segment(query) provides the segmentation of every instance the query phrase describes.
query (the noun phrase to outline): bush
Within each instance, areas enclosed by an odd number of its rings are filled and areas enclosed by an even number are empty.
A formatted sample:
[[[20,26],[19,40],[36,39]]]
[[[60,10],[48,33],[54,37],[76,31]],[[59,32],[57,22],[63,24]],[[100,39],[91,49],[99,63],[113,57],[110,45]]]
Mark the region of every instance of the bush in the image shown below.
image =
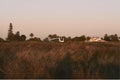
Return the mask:
[[[23,79],[55,79],[61,79],[65,78],[69,79],[73,78],[80,79],[86,78],[95,79],[99,78],[104,79],[114,79],[112,78],[119,79],[120,77],[120,60],[119,62],[120,56],[120,43],[92,43],[78,42],[58,43],[54,43],[35,41],[26,42],[14,42],[4,43],[0,43],[0,69],[3,71],[0,71],[1,76],[0,77],[0,78]]]

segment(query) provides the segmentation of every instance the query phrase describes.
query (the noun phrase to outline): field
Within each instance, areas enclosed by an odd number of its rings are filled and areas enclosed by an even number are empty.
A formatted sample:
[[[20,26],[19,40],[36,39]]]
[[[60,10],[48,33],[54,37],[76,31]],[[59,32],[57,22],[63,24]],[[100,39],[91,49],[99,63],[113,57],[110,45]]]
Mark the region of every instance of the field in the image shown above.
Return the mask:
[[[9,78],[16,79],[20,78],[21,79],[55,79],[65,78],[69,79],[72,78],[83,79],[91,78],[98,79],[96,78],[107,79],[115,78],[119,79],[120,77],[120,44],[119,42],[115,43],[111,42],[103,43],[98,43],[78,42],[73,42],[61,43],[47,42],[27,41],[25,42],[1,42],[0,45],[0,78],[4,78],[9,79]]]

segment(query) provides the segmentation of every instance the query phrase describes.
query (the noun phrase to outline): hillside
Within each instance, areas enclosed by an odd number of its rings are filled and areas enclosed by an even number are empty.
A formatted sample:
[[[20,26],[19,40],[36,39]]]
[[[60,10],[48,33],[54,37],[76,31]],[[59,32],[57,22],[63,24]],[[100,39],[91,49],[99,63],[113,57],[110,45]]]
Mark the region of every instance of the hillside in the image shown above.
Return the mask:
[[[0,78],[21,78],[28,79],[32,78],[33,79],[38,78],[36,79],[43,78],[41,79],[46,78],[108,78],[106,79],[113,78],[120,78],[120,43],[95,43],[75,42],[59,43],[39,42],[32,41],[30,42],[8,42],[0,43]]]

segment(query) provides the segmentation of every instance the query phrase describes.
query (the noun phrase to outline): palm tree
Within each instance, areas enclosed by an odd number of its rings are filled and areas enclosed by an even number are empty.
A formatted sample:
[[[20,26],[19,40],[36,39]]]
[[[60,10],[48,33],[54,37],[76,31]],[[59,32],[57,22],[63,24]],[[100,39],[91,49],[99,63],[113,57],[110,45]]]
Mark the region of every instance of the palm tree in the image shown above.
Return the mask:
[[[32,38],[33,38],[34,34],[32,32],[29,36]]]

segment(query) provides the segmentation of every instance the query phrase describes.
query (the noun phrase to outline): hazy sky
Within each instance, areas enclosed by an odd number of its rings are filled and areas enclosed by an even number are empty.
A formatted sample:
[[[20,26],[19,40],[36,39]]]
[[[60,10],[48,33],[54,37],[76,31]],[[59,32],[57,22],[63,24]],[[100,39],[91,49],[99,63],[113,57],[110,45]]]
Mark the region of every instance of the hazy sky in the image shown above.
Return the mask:
[[[93,36],[102,36],[106,33],[111,34],[118,33],[116,34],[120,35],[120,0],[0,0],[0,37],[6,38],[5,37],[7,36],[8,26],[9,28],[9,23],[12,22],[14,27],[14,32],[19,31],[22,33],[27,35],[28,36],[31,32],[35,34],[35,36],[42,38],[47,37],[48,34],[53,34],[55,33],[59,35],[72,36],[79,36],[83,34]]]

